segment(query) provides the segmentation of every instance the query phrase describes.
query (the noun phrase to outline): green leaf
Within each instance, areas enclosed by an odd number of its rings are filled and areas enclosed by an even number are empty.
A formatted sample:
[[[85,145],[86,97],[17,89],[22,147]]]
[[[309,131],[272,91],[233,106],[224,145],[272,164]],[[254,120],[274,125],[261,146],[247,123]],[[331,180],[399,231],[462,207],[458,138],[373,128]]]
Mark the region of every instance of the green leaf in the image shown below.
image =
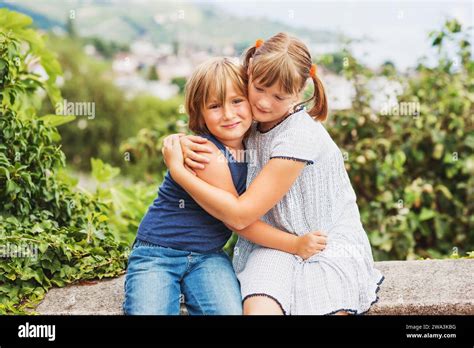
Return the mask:
[[[108,217],[104,215],[99,215],[97,219],[98,222],[100,223],[108,220]]]
[[[422,208],[422,210],[419,216],[419,220],[421,221],[425,221],[433,218],[436,214],[434,211],[426,208]]]
[[[118,168],[113,167],[108,164],[105,164],[102,160],[93,158],[91,158],[92,174],[95,179],[100,182],[105,182],[109,181],[120,173],[120,169]]]
[[[49,247],[49,244],[44,242],[42,244],[41,242],[38,246],[39,251],[43,254],[46,252]]]
[[[432,45],[433,46],[439,46],[442,42],[444,35],[444,33],[441,33],[433,40]]]
[[[43,121],[46,125],[56,127],[70,122],[76,119],[76,116],[72,115],[64,115],[66,116],[57,115],[49,114],[51,115],[46,115],[39,118],[39,119]]]
[[[448,22],[447,22],[446,26],[448,30],[452,33],[457,33],[461,31],[461,24],[456,20],[454,19]]]
[[[440,184],[435,187],[436,192],[437,191],[439,191],[449,200],[453,199],[453,195],[452,194],[446,186]]]
[[[439,143],[435,145],[433,152],[433,158],[437,159],[441,159],[442,156],[444,151],[444,145],[440,143]]]
[[[26,15],[3,8],[0,11],[0,29],[1,27],[3,32],[3,30],[8,31],[9,28],[13,30],[22,28],[31,25],[32,19]]]

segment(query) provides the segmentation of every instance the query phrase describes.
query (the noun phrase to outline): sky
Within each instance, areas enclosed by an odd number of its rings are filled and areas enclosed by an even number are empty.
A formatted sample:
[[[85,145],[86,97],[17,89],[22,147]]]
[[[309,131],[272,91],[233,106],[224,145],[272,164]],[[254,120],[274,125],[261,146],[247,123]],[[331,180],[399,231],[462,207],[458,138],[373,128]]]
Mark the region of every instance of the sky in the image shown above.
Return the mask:
[[[297,1],[281,0],[181,0],[176,1],[166,0],[131,0],[138,6],[145,6],[150,2],[173,3],[178,9],[180,3],[187,2],[210,4],[230,14],[243,18],[247,17],[266,18],[293,26],[340,33],[355,39],[366,39],[352,44],[352,51],[355,56],[368,66],[375,68],[386,61],[392,61],[400,71],[415,67],[419,58],[426,55],[428,66],[437,61],[434,48],[431,47],[431,40],[427,38],[430,31],[439,30],[446,19],[455,18],[465,27],[471,27],[470,37],[474,57],[474,0],[439,0],[435,1],[419,0],[410,1],[404,0],[337,0],[333,1],[311,0]],[[311,47],[313,55],[341,51],[339,45],[321,43]],[[82,0],[83,4],[95,4],[99,2],[113,2],[120,3],[121,0]],[[312,42],[324,41],[323,38],[311,38]],[[76,0],[54,0],[76,3]],[[260,37],[256,31],[256,39]]]
[[[366,42],[354,45],[354,54],[373,67],[391,59],[401,69],[415,66],[417,59],[423,56],[427,56],[429,62],[434,56],[434,51],[430,46],[431,42],[427,38],[430,31],[440,29],[443,22],[448,18],[456,18],[466,27],[473,26],[474,16],[474,1],[468,1],[391,1],[387,0],[371,1],[351,1],[347,0],[327,1],[288,1],[266,0],[254,1],[244,0],[234,1],[199,1],[197,2],[213,3],[224,11],[240,17],[263,17],[280,21],[293,26],[327,30],[341,32],[350,37],[357,38],[371,38]],[[474,36],[474,30],[470,29],[471,43]],[[328,51],[330,47],[321,47],[321,51]]]

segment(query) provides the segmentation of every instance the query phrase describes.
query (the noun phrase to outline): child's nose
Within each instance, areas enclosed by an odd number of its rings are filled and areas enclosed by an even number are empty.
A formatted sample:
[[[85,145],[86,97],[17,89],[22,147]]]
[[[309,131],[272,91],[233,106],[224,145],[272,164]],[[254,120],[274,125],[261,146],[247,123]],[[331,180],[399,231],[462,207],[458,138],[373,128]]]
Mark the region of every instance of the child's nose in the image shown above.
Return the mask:
[[[234,111],[232,107],[225,107],[224,112],[224,118],[227,119],[233,119],[235,116],[235,109]]]
[[[265,111],[267,111],[269,109],[270,105],[269,101],[265,98],[261,98],[258,102],[257,105],[259,108]]]

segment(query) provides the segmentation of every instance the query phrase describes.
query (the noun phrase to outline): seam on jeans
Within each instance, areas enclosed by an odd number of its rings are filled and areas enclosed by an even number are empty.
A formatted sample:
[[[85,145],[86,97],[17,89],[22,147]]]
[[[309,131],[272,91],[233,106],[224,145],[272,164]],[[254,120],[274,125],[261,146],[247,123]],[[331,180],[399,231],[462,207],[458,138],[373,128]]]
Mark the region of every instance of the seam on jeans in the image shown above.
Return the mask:
[[[184,295],[184,288],[186,288],[188,290],[190,297],[194,299],[194,303],[197,303],[199,313],[203,313],[203,307],[201,305],[198,298],[195,296],[194,295],[190,288],[184,284],[182,284],[181,291],[183,291],[183,295],[185,296],[184,303],[185,306],[189,313],[188,302],[186,300],[186,295]],[[189,305],[191,308],[196,309],[191,305]],[[205,314],[201,314],[203,315]]]
[[[253,293],[246,296],[245,297],[242,301],[242,304],[247,298],[261,296],[269,298],[275,301],[279,306],[283,313],[283,315],[288,315],[286,311],[284,309],[281,303],[274,297],[268,294],[264,293]]]

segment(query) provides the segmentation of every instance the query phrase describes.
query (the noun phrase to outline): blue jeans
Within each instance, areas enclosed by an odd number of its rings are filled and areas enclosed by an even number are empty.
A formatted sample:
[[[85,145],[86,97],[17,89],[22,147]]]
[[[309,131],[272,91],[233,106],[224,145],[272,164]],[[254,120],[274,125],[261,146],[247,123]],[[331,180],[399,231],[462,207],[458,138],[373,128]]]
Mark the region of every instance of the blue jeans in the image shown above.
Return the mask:
[[[183,251],[165,247],[139,240],[135,240],[130,254],[125,281],[125,299],[123,305],[124,312],[128,315],[180,315],[180,303],[184,303],[190,315],[242,315],[242,301],[239,283],[232,266],[229,256],[223,251],[207,254]]]

